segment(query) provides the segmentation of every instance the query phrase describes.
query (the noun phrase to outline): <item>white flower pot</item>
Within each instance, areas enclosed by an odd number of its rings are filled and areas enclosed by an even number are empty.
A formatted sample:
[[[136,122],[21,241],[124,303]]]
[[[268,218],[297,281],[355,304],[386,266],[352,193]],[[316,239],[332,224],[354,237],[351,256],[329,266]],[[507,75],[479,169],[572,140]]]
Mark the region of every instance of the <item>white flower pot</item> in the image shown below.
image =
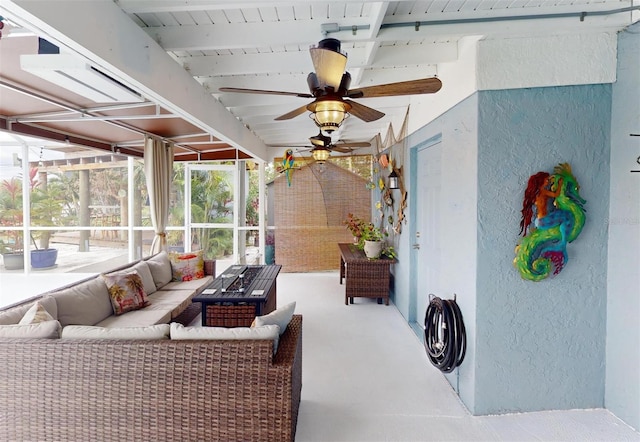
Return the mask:
[[[365,239],[364,246],[364,252],[367,258],[374,259],[378,258],[382,251],[384,242],[380,241],[366,241]]]

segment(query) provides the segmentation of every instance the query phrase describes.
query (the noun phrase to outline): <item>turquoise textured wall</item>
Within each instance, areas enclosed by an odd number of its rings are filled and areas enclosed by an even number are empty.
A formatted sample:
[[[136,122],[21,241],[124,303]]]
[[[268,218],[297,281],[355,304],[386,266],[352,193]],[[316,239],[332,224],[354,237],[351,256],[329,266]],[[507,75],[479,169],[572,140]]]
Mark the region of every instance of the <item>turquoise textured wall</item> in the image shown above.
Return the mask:
[[[478,250],[475,373],[475,402],[472,410],[474,414],[598,407],[604,407],[607,256],[607,234],[611,97],[611,85],[588,85],[479,92],[478,142]],[[569,162],[581,187],[581,196],[586,199],[587,222],[580,236],[568,246],[569,262],[559,275],[539,282],[524,281],[512,264],[518,236],[523,194],[529,176],[539,171],[552,172],[554,165]]]

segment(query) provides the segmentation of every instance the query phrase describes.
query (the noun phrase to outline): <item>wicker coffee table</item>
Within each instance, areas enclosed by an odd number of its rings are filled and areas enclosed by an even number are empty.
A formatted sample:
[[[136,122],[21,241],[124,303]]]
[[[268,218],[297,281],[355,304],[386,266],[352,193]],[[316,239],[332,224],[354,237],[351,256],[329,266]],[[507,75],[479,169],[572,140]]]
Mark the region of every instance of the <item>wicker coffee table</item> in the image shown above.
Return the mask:
[[[256,316],[264,315],[276,309],[276,279],[281,269],[280,265],[249,266],[245,265],[233,265],[228,268],[220,275],[200,294],[193,298],[192,302],[201,304],[202,326],[233,327],[250,326]]]
[[[345,299],[345,304],[353,303],[355,297],[376,298],[380,304],[384,299],[387,306],[389,304],[390,266],[397,261],[384,257],[376,259],[369,259],[365,256],[363,251],[359,249],[353,244],[338,244],[340,251],[341,258],[340,265],[340,285],[346,278]]]

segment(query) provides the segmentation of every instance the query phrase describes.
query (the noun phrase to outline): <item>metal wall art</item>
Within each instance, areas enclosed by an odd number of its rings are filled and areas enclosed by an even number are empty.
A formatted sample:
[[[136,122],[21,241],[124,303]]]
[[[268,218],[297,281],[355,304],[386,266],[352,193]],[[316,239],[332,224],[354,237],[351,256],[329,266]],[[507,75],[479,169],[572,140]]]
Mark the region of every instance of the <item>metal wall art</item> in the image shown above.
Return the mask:
[[[553,173],[539,172],[530,177],[524,195],[519,233],[524,236],[515,250],[514,266],[519,270],[522,278],[533,281],[541,281],[549,276],[558,274],[568,262],[567,244],[575,240],[581,232],[586,219],[583,205],[587,202],[579,195],[579,185],[568,163],[562,163],[555,167]]]

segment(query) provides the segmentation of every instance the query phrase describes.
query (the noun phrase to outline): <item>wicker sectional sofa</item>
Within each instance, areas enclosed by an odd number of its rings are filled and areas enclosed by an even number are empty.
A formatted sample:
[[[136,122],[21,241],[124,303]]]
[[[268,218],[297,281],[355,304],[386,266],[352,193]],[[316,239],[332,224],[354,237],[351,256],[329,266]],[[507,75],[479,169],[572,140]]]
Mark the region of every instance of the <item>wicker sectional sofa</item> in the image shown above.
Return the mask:
[[[100,441],[197,441],[201,440],[230,441],[294,441],[301,392],[302,350],[302,316],[295,315],[279,336],[276,354],[273,339],[238,340],[110,339],[63,339],[29,338],[0,338],[0,440],[77,441],[95,440]],[[16,323],[35,301],[39,301],[63,327],[78,324],[77,313],[89,318],[79,324],[119,329],[174,322],[184,314],[192,296],[207,284],[203,281],[168,282],[149,295],[150,305],[142,309],[102,318],[95,310],[105,307],[95,300],[95,292],[100,290],[97,276],[0,310],[0,326]],[[87,313],[87,302],[94,303],[94,312]],[[120,271],[141,264],[137,262],[115,270]]]

